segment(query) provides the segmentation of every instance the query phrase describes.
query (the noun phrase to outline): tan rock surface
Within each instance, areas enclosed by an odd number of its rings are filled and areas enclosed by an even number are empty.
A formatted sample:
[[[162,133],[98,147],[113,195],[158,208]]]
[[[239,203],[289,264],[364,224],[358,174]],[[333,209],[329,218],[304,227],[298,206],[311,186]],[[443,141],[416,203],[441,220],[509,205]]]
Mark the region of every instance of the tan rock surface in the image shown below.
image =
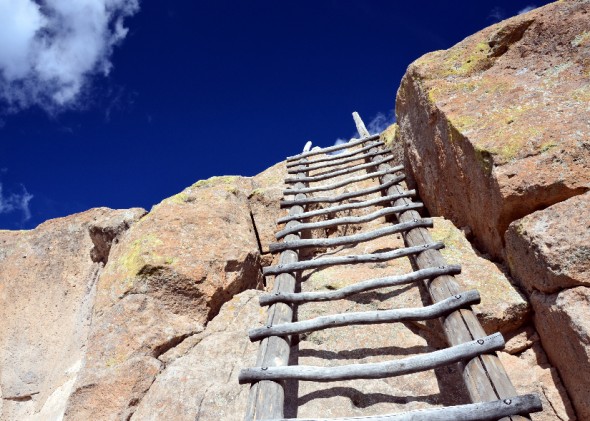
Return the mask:
[[[118,210],[99,208],[62,218],[50,220],[29,231],[0,231],[0,353],[0,387],[2,400],[0,419],[57,420],[63,415],[66,401],[80,368],[89,329],[97,279],[112,243],[118,241],[122,233],[146,212],[142,209]]]
[[[578,287],[565,290],[559,293],[551,295],[545,295],[538,292],[533,293],[531,297],[535,313],[535,324],[550,362],[557,368],[580,420],[590,419],[590,369],[590,307],[590,288],[584,287]]]
[[[131,421],[165,420],[176,421],[240,420],[244,417],[249,386],[239,386],[237,377],[241,368],[255,365],[258,344],[250,342],[247,336],[247,330],[258,324],[262,324],[266,318],[265,311],[258,304],[259,291],[248,290],[239,294],[223,306],[220,312],[207,326],[203,332],[186,340],[191,344],[168,365],[157,378],[133,415]]]
[[[511,355],[504,352],[498,352],[501,361],[509,373],[512,382],[519,394],[537,393],[541,399],[543,406],[543,412],[531,414],[532,421],[573,421],[577,419],[565,389],[562,384],[557,370],[548,363],[547,358],[540,344],[536,342],[532,347],[517,355]]]
[[[443,218],[434,218],[434,228],[431,232],[434,241],[444,241],[445,247],[441,252],[444,258],[451,264],[458,264],[462,266],[462,273],[455,277],[463,290],[477,289],[481,296],[481,304],[473,308],[485,331],[489,334],[499,331],[503,333],[507,333],[517,328],[527,321],[530,311],[530,305],[520,292],[511,282],[508,276],[499,265],[494,263],[480,255],[466,238],[463,232],[454,226],[452,222]]]
[[[156,358],[186,338],[202,330],[205,323],[217,314],[222,304],[241,291],[261,285],[260,256],[247,198],[251,185],[250,180],[239,177],[215,177],[197,183],[154,207],[149,214],[131,228],[117,246],[113,247],[109,260],[98,282],[90,338],[83,367],[66,411],[65,420],[94,419],[114,420],[128,419],[164,365]]]
[[[398,91],[396,110],[401,138],[405,145],[409,168],[424,200],[433,215],[443,215],[462,227],[470,227],[480,248],[496,258],[502,258],[504,233],[511,222],[537,210],[590,190],[590,45],[588,34],[588,15],[590,3],[586,1],[563,1],[557,2],[491,26],[467,38],[450,49],[427,54],[410,65]]]
[[[506,234],[506,253],[511,272],[528,291],[537,290],[546,293],[553,293],[564,288],[580,286],[590,286],[590,192],[569,199],[513,222]]]

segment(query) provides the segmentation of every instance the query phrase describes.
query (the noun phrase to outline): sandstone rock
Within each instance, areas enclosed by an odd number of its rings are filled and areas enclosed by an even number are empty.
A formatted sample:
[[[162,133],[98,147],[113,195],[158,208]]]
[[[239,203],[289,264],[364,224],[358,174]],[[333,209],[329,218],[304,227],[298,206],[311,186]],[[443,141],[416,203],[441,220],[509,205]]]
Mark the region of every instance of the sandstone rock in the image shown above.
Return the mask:
[[[519,394],[536,393],[541,399],[543,406],[543,412],[531,414],[532,421],[551,421],[555,420],[568,421],[573,421],[577,419],[556,369],[547,362],[547,358],[539,342],[518,355],[511,355],[504,352],[497,352],[502,363],[506,368],[512,382]]]
[[[29,231],[0,231],[0,361],[0,389],[3,402],[0,419],[57,420],[63,416],[66,401],[80,368],[89,328],[97,278],[108,256],[111,244],[118,241],[121,234],[146,213],[143,209],[118,210],[99,208],[74,215],[48,221]]]
[[[521,326],[527,319],[530,312],[530,306],[527,301],[512,283],[500,266],[486,259],[477,252],[466,238],[462,231],[455,227],[452,222],[443,218],[434,218],[434,228],[431,232],[434,241],[444,241],[445,247],[441,252],[449,264],[460,264],[463,272],[455,277],[463,290],[477,289],[481,296],[481,304],[473,308],[486,332],[490,334],[499,331],[507,333]]]
[[[410,65],[398,91],[396,110],[401,139],[405,143],[408,166],[431,213],[449,218],[457,225],[470,227],[480,248],[497,259],[503,257],[503,235],[511,222],[533,212],[590,190],[590,122],[587,115],[590,110],[590,45],[588,34],[588,15],[590,3],[583,1],[561,1],[501,22],[472,35],[450,49],[427,54]]]
[[[543,346],[552,364],[557,368],[579,418],[583,420],[590,419],[590,375],[590,320],[588,316],[590,312],[590,288],[582,287],[576,287],[549,296],[535,291],[531,297],[533,307],[535,311],[535,324],[541,338]]]
[[[528,291],[538,290],[545,293],[553,293],[561,289],[583,285],[590,286],[590,192],[572,198],[531,214],[511,224],[506,234],[506,253],[511,272]]]
[[[203,332],[192,337],[192,347],[186,350],[165,368],[157,378],[131,418],[132,421],[163,420],[177,421],[198,419],[202,421],[212,420],[242,420],[245,413],[249,386],[239,386],[237,378],[240,369],[255,365],[258,344],[250,342],[247,336],[248,329],[263,323],[266,318],[266,312],[258,304],[259,291],[250,290],[239,294],[223,306],[220,312],[207,326]]]
[[[154,207],[149,214],[131,228],[111,252],[108,262],[98,282],[91,331],[82,371],[77,380],[65,414],[65,420],[94,419],[110,420],[129,419],[163,365],[157,358],[187,337],[201,331],[203,327],[219,310],[222,304],[241,291],[261,285],[260,256],[246,193],[251,189],[250,180],[239,177],[215,177],[197,183]]]
[[[279,209],[279,201],[283,199],[283,190],[288,187],[284,183],[284,179],[287,178],[287,169],[285,163],[281,162],[273,166],[252,178],[252,188],[248,197],[251,208],[252,214],[258,233],[263,253],[268,253],[270,244],[276,242],[275,234],[278,229],[276,222],[279,217],[286,213],[286,211]]]

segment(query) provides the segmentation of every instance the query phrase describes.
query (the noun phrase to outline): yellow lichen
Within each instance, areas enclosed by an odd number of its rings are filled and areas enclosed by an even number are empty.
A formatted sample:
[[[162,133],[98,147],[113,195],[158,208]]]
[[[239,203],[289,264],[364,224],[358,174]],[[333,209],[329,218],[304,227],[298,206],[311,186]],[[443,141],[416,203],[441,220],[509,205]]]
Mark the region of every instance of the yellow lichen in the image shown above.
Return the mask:
[[[583,44],[587,42],[590,38],[590,32],[586,31],[584,31],[584,32],[575,36],[573,40],[571,41],[571,45],[574,47],[578,47]]]
[[[233,183],[240,177],[236,176],[215,176],[208,179],[198,181],[191,186],[195,188],[207,187],[211,187],[222,183],[227,184]]]

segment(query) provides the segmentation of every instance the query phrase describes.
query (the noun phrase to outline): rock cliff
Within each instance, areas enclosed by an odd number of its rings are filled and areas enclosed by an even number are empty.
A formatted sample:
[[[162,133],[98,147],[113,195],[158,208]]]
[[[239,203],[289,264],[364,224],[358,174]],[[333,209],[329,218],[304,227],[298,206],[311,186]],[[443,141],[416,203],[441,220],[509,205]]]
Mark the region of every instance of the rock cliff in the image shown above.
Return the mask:
[[[399,127],[396,141],[403,145],[412,185],[416,186],[432,214],[445,216],[464,230],[481,251],[507,267],[510,274],[530,300],[534,322],[550,361],[558,370],[580,419],[590,419],[590,348],[589,303],[590,263],[590,123],[590,1],[560,1],[499,23],[474,34],[450,49],[427,54],[410,65],[402,81],[397,95],[396,110]]]

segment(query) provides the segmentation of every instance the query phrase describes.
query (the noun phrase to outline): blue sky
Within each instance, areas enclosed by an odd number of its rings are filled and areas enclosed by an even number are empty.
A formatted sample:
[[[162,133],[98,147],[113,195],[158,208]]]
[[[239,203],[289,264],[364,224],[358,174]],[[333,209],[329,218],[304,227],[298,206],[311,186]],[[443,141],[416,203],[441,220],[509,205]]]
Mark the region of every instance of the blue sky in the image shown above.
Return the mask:
[[[355,135],[351,112],[357,110],[367,123],[374,121],[379,126],[392,121],[396,90],[408,64],[429,51],[448,48],[476,31],[529,7],[545,5],[545,1],[477,1],[463,2],[368,0],[261,1],[195,0],[157,1],[115,0],[0,0],[0,229],[29,229],[46,220],[101,206],[115,208],[150,207],[196,181],[215,175],[253,175],[300,150],[308,139],[322,147]]]

